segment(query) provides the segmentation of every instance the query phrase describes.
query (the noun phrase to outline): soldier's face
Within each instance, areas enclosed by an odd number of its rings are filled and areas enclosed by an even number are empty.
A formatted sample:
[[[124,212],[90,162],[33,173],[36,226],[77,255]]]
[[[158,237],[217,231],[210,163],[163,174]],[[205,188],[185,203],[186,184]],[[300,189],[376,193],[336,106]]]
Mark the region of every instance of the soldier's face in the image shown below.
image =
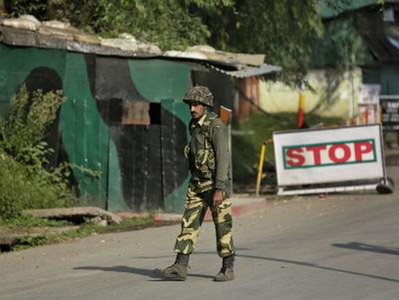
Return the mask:
[[[205,105],[198,103],[191,103],[189,104],[190,110],[191,115],[194,120],[199,120],[205,113],[207,108]]]

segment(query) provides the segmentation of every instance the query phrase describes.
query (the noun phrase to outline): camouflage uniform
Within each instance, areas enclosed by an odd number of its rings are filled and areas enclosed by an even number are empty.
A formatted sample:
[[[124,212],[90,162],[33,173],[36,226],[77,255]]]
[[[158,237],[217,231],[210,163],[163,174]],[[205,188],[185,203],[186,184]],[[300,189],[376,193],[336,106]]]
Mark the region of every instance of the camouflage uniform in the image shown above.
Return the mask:
[[[187,192],[185,210],[182,220],[180,235],[176,238],[175,249],[177,253],[175,263],[164,269],[156,269],[154,273],[164,278],[184,281],[187,277],[187,271],[189,258],[194,249],[206,211],[210,208],[215,226],[216,233],[218,254],[223,258],[222,267],[218,274],[214,277],[214,281],[227,281],[234,280],[234,266],[235,252],[231,230],[232,226],[231,205],[227,192],[229,181],[229,158],[226,127],[217,115],[206,110],[205,106],[213,107],[213,96],[207,87],[195,86],[185,96],[183,101],[190,105],[190,110],[193,116],[189,126],[191,137],[190,143],[185,148],[185,154],[189,162],[191,177]],[[220,203],[216,208],[214,202]]]
[[[198,122],[192,119],[189,125],[189,129],[191,136],[191,140],[189,144],[185,149],[186,158],[189,160],[189,164],[191,175],[186,198],[185,211],[182,219],[181,232],[176,241],[175,249],[176,253],[191,254],[193,250],[206,212],[208,207],[210,208],[216,232],[217,244],[217,250],[220,257],[226,257],[235,253],[231,229],[232,228],[231,204],[227,190],[228,190],[230,161],[228,151],[226,126],[216,114],[212,112],[207,112]],[[213,202],[213,196],[215,189],[223,190],[223,201],[218,207],[214,207]]]

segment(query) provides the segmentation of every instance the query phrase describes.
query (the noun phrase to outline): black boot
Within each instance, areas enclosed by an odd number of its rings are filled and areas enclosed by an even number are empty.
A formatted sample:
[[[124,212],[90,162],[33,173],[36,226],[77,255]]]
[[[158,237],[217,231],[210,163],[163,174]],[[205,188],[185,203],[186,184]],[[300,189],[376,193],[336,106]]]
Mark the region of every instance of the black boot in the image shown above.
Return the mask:
[[[184,254],[178,253],[174,264],[164,269],[156,269],[154,273],[165,278],[173,280],[179,280],[183,281],[186,280],[187,274],[188,263],[189,259],[189,255],[188,254]]]
[[[188,264],[190,256],[191,255],[187,254],[178,253],[176,256],[176,258],[175,263],[180,264],[186,266],[188,266]]]
[[[223,257],[223,260],[222,267],[218,274],[214,277],[214,281],[219,281],[217,282],[225,281],[229,281],[234,280],[235,276],[234,275],[234,266],[235,254],[232,254],[232,255],[225,257]]]

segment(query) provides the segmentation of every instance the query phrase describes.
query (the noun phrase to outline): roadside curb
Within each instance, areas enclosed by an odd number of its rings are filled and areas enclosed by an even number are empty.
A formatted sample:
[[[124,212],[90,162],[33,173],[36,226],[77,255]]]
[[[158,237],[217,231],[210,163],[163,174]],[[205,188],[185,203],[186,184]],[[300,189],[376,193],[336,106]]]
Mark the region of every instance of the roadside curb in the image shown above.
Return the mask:
[[[246,196],[242,197],[231,197],[232,207],[231,209],[233,217],[251,214],[266,208],[266,198]],[[4,246],[10,247],[18,238],[30,236],[31,237],[39,236],[46,233],[61,233],[73,229],[79,228],[79,226],[67,226],[69,227],[51,228],[44,228],[37,232],[29,231],[11,234],[3,234],[0,230],[0,246],[6,247]],[[172,213],[160,213],[153,216],[152,217],[156,225],[160,225],[177,224],[181,222],[182,214]],[[114,212],[115,217],[122,219],[126,218],[143,217],[149,217],[150,213],[140,213],[123,211],[125,212]],[[213,220],[209,209],[205,216],[204,221],[211,221]],[[2,252],[0,247],[0,253]]]
[[[262,197],[231,197],[232,205],[231,209],[233,217],[236,217],[253,213],[266,208],[267,203],[266,198]],[[168,222],[173,223],[177,223],[181,222],[182,214],[170,213],[160,213],[153,216],[155,222],[158,223]],[[208,210],[205,216],[204,221],[212,221],[212,217],[210,211]]]

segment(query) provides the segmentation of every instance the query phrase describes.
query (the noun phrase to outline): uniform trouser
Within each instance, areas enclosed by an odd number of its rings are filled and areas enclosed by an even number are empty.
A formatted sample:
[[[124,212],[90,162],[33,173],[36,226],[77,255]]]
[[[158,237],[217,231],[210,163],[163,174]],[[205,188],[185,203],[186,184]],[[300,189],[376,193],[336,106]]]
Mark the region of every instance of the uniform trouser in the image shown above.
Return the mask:
[[[185,254],[190,254],[193,252],[205,214],[209,206],[215,227],[217,244],[217,250],[220,257],[224,257],[229,256],[235,253],[235,250],[232,235],[232,226],[231,203],[230,199],[224,199],[221,205],[216,208],[213,204],[213,191],[209,191],[202,193],[196,193],[189,187],[187,192],[185,208],[181,225],[181,232],[176,240],[175,247],[175,252]]]

